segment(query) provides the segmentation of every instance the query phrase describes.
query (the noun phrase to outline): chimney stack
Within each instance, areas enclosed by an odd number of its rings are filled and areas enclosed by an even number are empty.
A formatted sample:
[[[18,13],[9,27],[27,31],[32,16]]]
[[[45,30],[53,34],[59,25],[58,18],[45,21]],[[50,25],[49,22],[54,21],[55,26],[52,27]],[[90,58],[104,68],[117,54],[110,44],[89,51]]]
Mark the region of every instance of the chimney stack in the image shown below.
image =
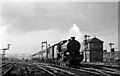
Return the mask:
[[[71,37],[72,40],[75,40],[75,37]]]

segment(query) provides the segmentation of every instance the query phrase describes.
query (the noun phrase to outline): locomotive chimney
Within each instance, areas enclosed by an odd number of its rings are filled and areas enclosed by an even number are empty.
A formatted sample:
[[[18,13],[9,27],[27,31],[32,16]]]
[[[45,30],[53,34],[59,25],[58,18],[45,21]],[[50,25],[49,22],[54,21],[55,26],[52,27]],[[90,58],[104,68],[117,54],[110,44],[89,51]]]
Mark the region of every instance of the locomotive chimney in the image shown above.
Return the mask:
[[[75,37],[71,37],[72,40],[75,40]]]

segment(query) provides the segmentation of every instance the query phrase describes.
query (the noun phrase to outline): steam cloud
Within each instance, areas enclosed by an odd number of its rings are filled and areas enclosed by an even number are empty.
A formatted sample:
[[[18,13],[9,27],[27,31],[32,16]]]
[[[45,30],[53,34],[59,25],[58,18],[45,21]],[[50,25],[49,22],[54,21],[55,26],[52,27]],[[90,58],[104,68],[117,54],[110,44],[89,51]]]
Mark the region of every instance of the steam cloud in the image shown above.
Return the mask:
[[[71,37],[76,37],[76,41],[77,40],[80,42],[82,42],[82,34],[79,28],[76,24],[72,24],[74,25],[70,28],[69,33],[69,37],[68,35],[69,39]]]

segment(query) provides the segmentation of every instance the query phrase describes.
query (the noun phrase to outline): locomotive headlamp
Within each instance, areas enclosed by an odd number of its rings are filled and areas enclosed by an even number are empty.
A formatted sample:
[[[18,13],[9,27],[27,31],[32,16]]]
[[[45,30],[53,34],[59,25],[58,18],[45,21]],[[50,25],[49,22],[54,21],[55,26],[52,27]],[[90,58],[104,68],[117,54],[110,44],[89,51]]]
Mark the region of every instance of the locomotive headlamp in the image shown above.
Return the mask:
[[[66,52],[66,55],[69,55],[69,52]]]

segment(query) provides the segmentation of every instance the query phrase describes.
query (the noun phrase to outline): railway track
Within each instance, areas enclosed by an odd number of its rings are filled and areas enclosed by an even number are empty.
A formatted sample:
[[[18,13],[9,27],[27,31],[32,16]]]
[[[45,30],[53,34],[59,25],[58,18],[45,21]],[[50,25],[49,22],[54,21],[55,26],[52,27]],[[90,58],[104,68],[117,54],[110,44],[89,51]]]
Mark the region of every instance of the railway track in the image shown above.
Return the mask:
[[[44,64],[35,64],[39,67],[40,66],[47,68],[49,68],[56,71],[54,72],[58,74],[57,76],[60,75],[61,76],[81,76],[79,75],[84,76],[103,76],[101,75],[100,74],[91,72],[92,71],[89,72],[85,70],[79,70],[81,69],[78,70],[74,68],[66,67],[62,67],[58,65],[54,65]],[[67,75],[67,74],[68,74],[69,75]]]
[[[70,71],[59,68],[54,67],[50,66],[38,65],[36,66],[44,68],[49,71],[53,74],[55,75],[53,76],[80,76],[78,75],[77,74]]]
[[[27,64],[23,65],[23,67],[27,72],[29,76],[39,76],[37,75],[44,76],[56,76],[56,75],[52,73],[52,72],[45,68],[36,66],[32,64],[27,65],[27,68],[26,65]]]
[[[50,66],[38,65],[38,64],[34,64],[33,66],[32,64],[29,64],[29,67],[33,67],[34,68],[40,69],[48,73],[49,75],[46,75],[46,76],[49,76],[50,75],[50,76],[78,76],[75,74],[68,71],[63,70],[58,68],[50,67]],[[45,76],[45,75],[44,76]]]
[[[9,75],[16,76],[16,75],[23,76],[39,76],[37,75],[44,76],[81,76],[79,75],[84,76],[120,76],[120,72],[117,70],[112,68],[104,67],[93,65],[83,65],[79,68],[64,67],[57,65],[50,64],[34,63],[35,64],[31,63],[21,62],[21,63],[19,62],[17,63],[9,63],[3,65],[3,67],[2,65],[3,69],[1,76],[11,76]]]
[[[114,69],[101,66],[99,66],[93,65],[95,66],[88,65],[90,66],[86,65],[82,66],[79,68],[78,69],[69,67],[62,67],[58,65],[54,65],[50,64],[52,65],[48,64],[41,64],[45,66],[51,67],[51,66],[55,68],[59,68],[60,70],[60,68],[64,70],[67,70],[73,73],[84,76],[84,75],[88,75],[91,76],[89,75],[94,76],[120,76],[120,74],[119,70]]]
[[[10,63],[6,63],[6,64],[0,66],[0,67],[2,71],[0,75],[1,76],[8,76],[10,72],[13,68],[13,67]]]
[[[83,69],[96,71],[104,75],[109,76],[116,76],[114,75],[120,76],[120,72],[119,69],[115,69],[108,67],[101,65],[103,66],[99,65],[94,65],[86,64],[82,64],[80,68]]]
[[[12,63],[3,67],[4,69],[3,74],[2,72],[1,76],[62,76],[57,74],[59,73],[55,73],[55,71],[57,71],[50,68],[41,66],[36,66],[32,64],[24,63]],[[65,75],[66,76],[71,76],[69,75],[64,73]]]

